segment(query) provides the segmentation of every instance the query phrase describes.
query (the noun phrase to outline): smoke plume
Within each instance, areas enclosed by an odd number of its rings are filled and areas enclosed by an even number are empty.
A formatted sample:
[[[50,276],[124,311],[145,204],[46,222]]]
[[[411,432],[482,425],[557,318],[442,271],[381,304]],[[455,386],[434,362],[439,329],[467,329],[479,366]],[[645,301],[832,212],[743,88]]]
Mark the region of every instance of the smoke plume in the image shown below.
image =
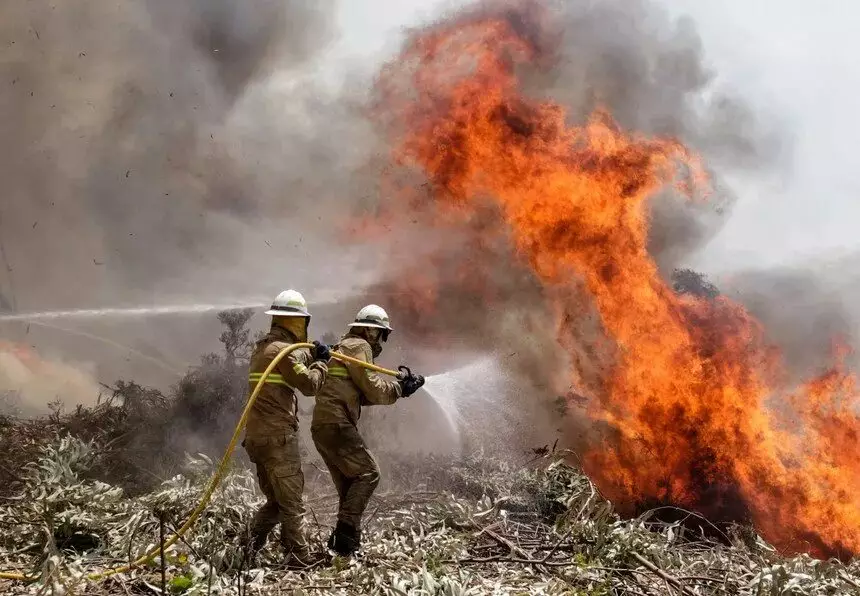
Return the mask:
[[[0,311],[30,311],[267,299],[286,287],[302,288],[312,302],[337,277],[340,289],[351,285],[357,251],[333,262],[322,252],[347,210],[350,175],[364,151],[362,124],[351,96],[360,94],[354,87],[335,88],[324,81],[318,66],[337,37],[334,0],[308,3],[301,0],[192,0],[188,2],[121,0],[109,6],[78,0],[60,3],[36,1],[4,3],[0,9],[0,109],[9,116],[0,123],[0,175],[5,189],[0,211]],[[119,344],[163,360],[165,354],[180,369],[217,345],[217,328],[209,318],[186,321],[148,319],[144,325],[105,319],[79,328],[100,337],[86,338],[59,330],[40,330],[40,347],[73,347],[77,356],[104,364],[98,379],[111,383],[119,375],[166,386],[176,375],[150,375],[151,364],[132,351],[131,366],[117,366]],[[24,323],[2,323],[0,335],[17,343],[34,341]],[[192,346],[178,355],[173,347]]]
[[[311,3],[293,0],[154,2],[123,0],[108,6],[80,1],[57,3],[38,1],[4,4],[0,11],[0,36],[3,46],[0,110],[13,116],[0,123],[0,176],[4,181],[4,199],[0,214],[0,236],[8,269],[0,278],[5,303],[28,309],[107,304],[134,300],[159,301],[152,293],[189,290],[213,268],[234,266],[249,224],[273,210],[279,219],[288,219],[313,198],[299,182],[321,177],[322,171],[307,167],[306,154],[327,153],[329,163],[339,160],[327,138],[334,129],[322,123],[332,110],[322,105],[316,113],[308,112],[310,105],[325,103],[323,90],[308,79],[314,63],[335,37],[333,0]],[[270,125],[261,142],[277,147],[277,156],[262,164],[249,136],[266,129],[263,121],[251,132],[243,119],[259,87],[267,85],[274,75],[304,81],[304,86],[273,98],[284,103],[265,113]],[[273,196],[267,189],[292,184],[288,195]],[[220,286],[223,295],[242,290]],[[257,254],[269,249],[260,241]]]
[[[423,177],[391,166],[386,153],[391,123],[372,105],[368,122],[363,99],[369,90],[376,99],[385,92],[381,83],[368,90],[365,80],[345,81],[340,89],[328,89],[316,72],[327,47],[336,37],[333,0],[311,3],[292,0],[157,2],[126,0],[107,8],[80,1],[55,5],[39,0],[0,7],[0,33],[4,42],[0,107],[13,117],[0,123],[0,172],[6,187],[0,211],[0,248],[6,270],[0,271],[0,309],[89,307],[135,301],[160,302],[166,294],[228,297],[272,295],[286,285],[308,288],[358,284],[382,274],[365,292],[366,300],[390,306],[399,344],[494,353],[542,395],[552,398],[578,388],[567,376],[572,356],[584,377],[596,376],[609,348],[594,344],[559,350],[555,328],[559,318],[543,288],[504,238],[495,243],[474,240],[481,230],[501,225],[492,204],[466,223],[453,223],[441,233],[422,224],[431,207],[418,191],[391,201],[405,180],[420,191]],[[438,29],[495,15],[534,35],[541,59],[519,66],[526,95],[562,103],[571,122],[579,124],[598,107],[606,108],[625,129],[676,137],[703,154],[720,197],[707,203],[681,203],[670,193],[653,200],[649,247],[665,273],[702,246],[720,226],[734,199],[721,174],[760,171],[776,158],[779,139],[742,99],[720,89],[692,22],[673,19],[652,2],[612,0],[605,2],[480,2],[407,35],[406,46]],[[566,317],[576,318],[584,336],[594,337],[600,324],[588,302],[572,295]],[[134,346],[169,344],[167,326],[135,330]],[[350,233],[341,225],[353,216],[368,216]],[[555,428],[541,419],[538,429]]]
[[[763,325],[773,343],[779,346],[794,381],[826,368],[830,363],[834,350],[841,346],[856,346],[860,329],[860,314],[855,306],[860,298],[860,283],[857,254],[841,258],[814,263],[804,263],[789,267],[738,272],[720,282],[721,290],[732,297],[740,300]],[[854,369],[858,363],[857,353],[846,358]]]
[[[420,211],[401,213],[397,225],[372,230],[373,242],[361,251],[354,235],[339,234],[347,217],[379,214],[377,197],[390,191],[378,174],[389,171],[378,113],[371,129],[362,108],[366,80],[346,81],[338,90],[327,89],[315,72],[327,46],[335,38],[334,1],[315,3],[262,0],[171,3],[125,0],[108,10],[81,1],[56,5],[42,1],[9,4],[0,9],[0,30],[5,43],[0,109],[18,116],[3,121],[0,169],[6,189],[0,215],[0,242],[7,271],[0,272],[2,307],[31,310],[159,301],[168,294],[194,297],[272,294],[284,284],[316,288],[337,279],[350,286],[368,278],[355,272],[382,269],[384,280],[368,289],[368,299],[393,304],[405,338],[433,343],[459,342],[483,350],[487,338],[542,337],[554,314],[543,310],[539,287],[505,244],[476,247],[469,230],[453,229],[443,236],[422,229]],[[553,18],[541,22],[541,60],[520,75],[530,95],[560,101],[579,122],[598,105],[607,107],[623,126],[646,132],[675,135],[705,153],[708,163],[734,168],[760,167],[772,157],[773,139],[741,99],[722,92],[714,82],[693,25],[687,21],[674,21],[651,2],[545,3]],[[701,205],[682,204],[669,195],[654,200],[651,243],[660,263],[667,271],[716,231],[732,196],[726,190],[723,200]],[[413,33],[412,39],[452,20],[469,21],[490,14],[506,15],[525,27],[538,11],[512,2],[477,3]],[[509,362],[526,371],[540,369],[553,344],[534,339]],[[492,288],[491,308],[473,299],[475,287]],[[495,226],[498,220],[489,207],[470,227]],[[338,238],[350,249],[334,258],[327,243]],[[461,265],[464,252],[483,264],[479,273]],[[379,236],[395,248],[381,259]],[[290,273],[274,280],[273,269]]]

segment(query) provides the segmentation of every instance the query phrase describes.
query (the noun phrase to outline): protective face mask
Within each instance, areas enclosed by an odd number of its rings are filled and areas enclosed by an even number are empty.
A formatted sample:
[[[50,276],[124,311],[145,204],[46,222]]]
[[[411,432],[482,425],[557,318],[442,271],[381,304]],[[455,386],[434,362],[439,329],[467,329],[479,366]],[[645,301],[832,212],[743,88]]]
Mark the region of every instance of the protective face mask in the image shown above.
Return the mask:
[[[307,333],[309,321],[306,317],[282,317],[281,320],[280,325],[292,333],[300,343],[307,341]]]

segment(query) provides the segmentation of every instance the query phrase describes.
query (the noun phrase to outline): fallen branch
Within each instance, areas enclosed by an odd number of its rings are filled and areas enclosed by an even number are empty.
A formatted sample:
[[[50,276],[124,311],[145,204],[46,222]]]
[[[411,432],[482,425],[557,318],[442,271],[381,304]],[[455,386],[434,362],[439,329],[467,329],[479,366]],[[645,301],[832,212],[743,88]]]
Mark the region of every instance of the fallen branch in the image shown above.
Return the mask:
[[[529,561],[533,560],[530,555],[509,540],[508,540],[487,527],[484,532],[500,544],[509,548],[511,552],[515,553],[520,556],[524,560]],[[541,561],[534,561],[535,564],[539,564]]]
[[[539,559],[511,557],[507,557],[500,555],[495,557],[481,558],[467,558],[448,560],[442,562],[446,564],[481,564],[493,562],[507,562],[535,566],[542,566],[558,568],[567,567],[574,567],[580,565],[575,561],[566,561],[544,562]]]
[[[550,549],[541,561],[542,563],[546,563],[555,552],[559,549],[561,545],[573,532],[574,528],[570,528],[566,534],[562,536],[554,546]]]
[[[634,559],[635,559],[650,571],[662,579],[678,588],[682,593],[691,596],[696,596],[695,593],[687,589],[680,580],[666,573],[660,569],[650,561],[641,555],[635,552],[631,553]]]
[[[848,576],[840,572],[839,575],[844,581],[855,588],[859,591],[860,591],[860,584],[859,584],[853,580]]]

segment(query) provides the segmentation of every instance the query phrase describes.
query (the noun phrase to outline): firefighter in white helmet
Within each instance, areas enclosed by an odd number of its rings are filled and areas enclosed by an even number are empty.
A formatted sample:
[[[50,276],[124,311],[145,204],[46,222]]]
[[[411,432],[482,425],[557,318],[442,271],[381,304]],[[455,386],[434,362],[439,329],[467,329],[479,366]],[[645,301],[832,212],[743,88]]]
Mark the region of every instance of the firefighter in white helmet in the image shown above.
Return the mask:
[[[380,479],[379,467],[359,433],[357,427],[362,405],[392,405],[398,398],[410,396],[424,384],[424,378],[407,370],[394,380],[354,364],[333,361],[329,368],[328,376],[316,398],[311,429],[313,439],[316,447],[329,469],[340,499],[337,524],[328,541],[329,548],[342,555],[353,554],[360,545],[361,520],[370,498]],[[334,349],[346,355],[372,363],[379,355],[392,330],[386,310],[376,305],[367,305],[359,311],[347,332]]]
[[[259,485],[267,500],[253,517],[248,545],[252,555],[265,545],[269,533],[280,521],[281,527],[281,543],[286,551],[288,567],[304,567],[312,562],[305,534],[303,494],[304,480],[299,452],[296,390],[307,396],[316,396],[326,378],[331,351],[324,345],[314,341],[314,349],[299,348],[283,358],[267,378],[249,415],[243,444],[256,468]],[[285,290],[276,297],[266,314],[272,316],[270,332],[255,345],[250,361],[249,376],[249,391],[253,391],[267,367],[282,349],[294,343],[307,342],[310,316],[304,296],[294,290]]]

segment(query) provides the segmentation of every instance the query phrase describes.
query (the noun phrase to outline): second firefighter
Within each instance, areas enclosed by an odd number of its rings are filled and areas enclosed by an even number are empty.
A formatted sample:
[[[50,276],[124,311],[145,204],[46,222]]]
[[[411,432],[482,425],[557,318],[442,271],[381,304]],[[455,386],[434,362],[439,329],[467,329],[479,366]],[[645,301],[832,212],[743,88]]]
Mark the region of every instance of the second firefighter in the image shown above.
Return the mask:
[[[390,405],[400,398],[410,396],[424,384],[423,376],[403,373],[395,380],[389,380],[381,375],[354,364],[331,361],[326,380],[316,397],[311,429],[314,444],[327,466],[339,496],[338,522],[328,541],[328,547],[341,555],[350,555],[360,547],[362,516],[380,479],[379,467],[358,431],[357,425],[363,405]],[[387,313],[380,306],[370,305],[360,310],[347,332],[334,349],[348,356],[370,363],[381,354],[382,347],[392,330]]]

